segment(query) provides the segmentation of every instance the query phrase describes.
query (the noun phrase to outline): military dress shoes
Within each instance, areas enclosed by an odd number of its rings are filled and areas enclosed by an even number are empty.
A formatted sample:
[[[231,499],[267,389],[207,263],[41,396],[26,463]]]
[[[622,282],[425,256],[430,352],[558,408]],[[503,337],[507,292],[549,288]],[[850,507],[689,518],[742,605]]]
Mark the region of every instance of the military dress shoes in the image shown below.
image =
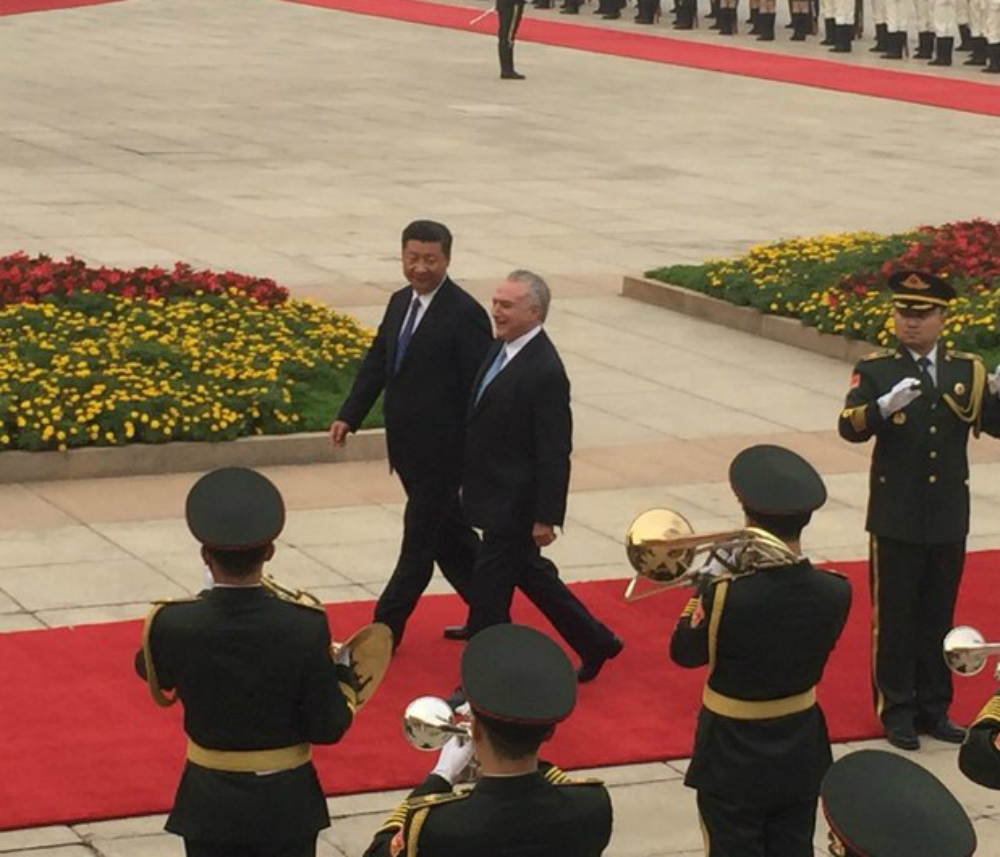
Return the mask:
[[[964,740],[966,736],[966,730],[960,727],[945,717],[932,727],[924,730],[930,737],[943,742],[955,744],[961,744]]]
[[[470,639],[471,634],[467,625],[454,625],[445,627],[443,633],[443,638],[450,640],[464,641]]]
[[[616,657],[624,649],[624,644],[622,640],[615,635],[608,650],[596,659],[589,659],[583,661],[577,671],[577,677],[578,683],[585,683],[594,680],[598,675],[607,661]]]
[[[920,749],[920,740],[914,728],[910,726],[889,727],[886,731],[886,739],[890,745],[899,749],[909,751],[915,751]]]
[[[506,80],[524,80],[526,76],[515,71],[510,71],[501,73],[500,78]]]

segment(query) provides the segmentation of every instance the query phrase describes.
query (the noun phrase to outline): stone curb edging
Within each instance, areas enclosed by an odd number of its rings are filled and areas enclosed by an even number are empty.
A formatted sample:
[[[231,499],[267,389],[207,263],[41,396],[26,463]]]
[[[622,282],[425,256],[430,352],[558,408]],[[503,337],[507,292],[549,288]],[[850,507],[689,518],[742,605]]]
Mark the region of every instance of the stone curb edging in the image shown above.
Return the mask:
[[[173,442],[162,444],[135,444],[114,448],[97,447],[70,450],[65,452],[51,451],[34,452],[9,450],[0,453],[0,484],[42,481],[102,478],[204,471],[225,466],[266,467],[272,466],[383,460],[387,456],[384,429],[363,431],[351,436],[343,448],[332,448],[326,432],[270,436],[256,436],[221,442]]]
[[[625,276],[622,285],[622,296],[671,310],[704,320],[853,364],[879,347],[871,343],[820,332],[814,328],[803,325],[799,320],[765,314],[754,308],[738,306],[692,290],[646,278]]]

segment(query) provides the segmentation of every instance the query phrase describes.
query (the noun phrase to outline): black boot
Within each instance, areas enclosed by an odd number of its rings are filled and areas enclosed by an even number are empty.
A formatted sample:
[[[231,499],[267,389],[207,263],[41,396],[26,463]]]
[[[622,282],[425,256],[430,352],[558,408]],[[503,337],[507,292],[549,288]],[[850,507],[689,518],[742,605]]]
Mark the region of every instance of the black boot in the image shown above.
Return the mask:
[[[560,14],[566,14],[579,15],[579,8],[582,3],[582,0],[566,0],[560,8]]]
[[[1000,74],[1000,43],[988,43],[986,51],[988,65],[983,69],[983,73]]]
[[[837,24],[835,31],[835,44],[830,50],[831,52],[842,53],[847,53],[852,51],[852,43],[854,24]]]
[[[696,6],[696,0],[679,0],[677,8],[676,19],[673,25],[673,29],[684,30],[693,30]]]
[[[875,24],[875,44],[870,48],[870,52],[883,53],[887,50],[887,39],[888,31],[887,24]]]
[[[792,15],[793,33],[790,39],[792,41],[805,41],[810,29],[810,21],[808,13],[797,12]]]
[[[532,0],[532,7],[539,9],[550,9],[553,7],[552,0]]]
[[[955,50],[959,52],[967,52],[971,51],[971,32],[968,24],[960,24],[958,26],[960,38],[960,44],[955,47]]]
[[[934,54],[934,48],[935,36],[933,32],[927,31],[922,31],[918,33],[918,46],[917,50],[913,55],[913,59],[931,59]]]
[[[604,15],[610,13],[612,8],[611,4],[611,0],[599,0],[597,8],[593,10],[593,14],[598,15]]]
[[[954,41],[954,37],[938,37],[936,40],[936,57],[928,64],[931,66],[952,66],[952,60]]]
[[[971,39],[972,45],[971,56],[963,64],[967,66],[984,66],[987,64],[986,55],[986,49],[987,45],[985,37],[981,36],[976,36]]]
[[[635,23],[649,25],[653,25],[657,12],[658,0],[637,0],[637,14],[634,19]]]
[[[744,22],[751,25],[756,25],[759,10],[757,7],[751,7],[749,11],[748,19]],[[748,33],[754,34],[754,30],[752,28]]]
[[[907,49],[907,34],[904,30],[897,32],[889,32],[887,38],[887,49],[883,57],[887,59],[898,60],[902,59]]]
[[[776,13],[772,12],[758,12],[757,17],[757,28],[759,32],[757,39],[759,41],[775,41],[775,27]]]
[[[734,34],[736,29],[736,11],[735,7],[719,7],[716,21],[719,27],[719,34],[728,36]]]
[[[500,42],[498,46],[501,71],[500,75],[501,79],[507,79],[520,80],[525,78],[514,70],[513,55],[513,46]]]
[[[708,13],[704,16],[707,19],[716,19],[718,14],[719,6],[719,0],[710,0],[710,9]]]
[[[833,46],[835,43],[835,18],[825,18],[823,22],[824,24],[824,38],[820,43],[821,45],[828,46]]]

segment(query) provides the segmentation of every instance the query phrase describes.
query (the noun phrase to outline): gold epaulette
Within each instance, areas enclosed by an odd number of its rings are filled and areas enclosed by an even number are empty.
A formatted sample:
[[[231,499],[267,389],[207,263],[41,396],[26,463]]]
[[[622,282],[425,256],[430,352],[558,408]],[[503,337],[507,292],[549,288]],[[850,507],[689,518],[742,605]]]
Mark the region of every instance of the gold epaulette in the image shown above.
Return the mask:
[[[898,352],[894,349],[888,348],[880,348],[861,357],[858,362],[863,363],[895,356],[898,356]]]
[[[700,600],[698,597],[692,597],[687,602],[680,615],[680,619],[689,618],[693,615],[697,608]]]
[[[995,723],[1000,725],[1000,693],[992,698],[978,714],[972,724],[973,727],[981,723],[988,722]]]
[[[177,702],[176,696],[167,696],[162,690],[157,676],[150,646],[150,638],[155,618],[162,609],[175,604],[196,602],[200,600],[200,596],[169,600],[161,600],[154,602],[144,621],[142,639],[142,650],[147,684],[152,698],[157,705],[163,707],[169,707]]]
[[[982,362],[982,358],[978,355],[973,353],[961,351],[950,351],[946,351],[946,355],[955,358],[963,359],[975,362],[976,361]]]
[[[602,780],[595,778],[579,778],[571,777],[559,768],[553,765],[544,772],[544,776],[546,780],[554,785],[561,786],[586,785],[603,785]]]
[[[292,599],[279,598],[280,601],[298,607],[320,612],[320,613],[326,614],[325,607],[321,604],[315,604],[303,601],[291,600]]]
[[[379,829],[381,831],[402,829],[411,815],[419,810],[434,807],[464,799],[470,794],[470,790],[429,794],[405,799],[385,821]]]

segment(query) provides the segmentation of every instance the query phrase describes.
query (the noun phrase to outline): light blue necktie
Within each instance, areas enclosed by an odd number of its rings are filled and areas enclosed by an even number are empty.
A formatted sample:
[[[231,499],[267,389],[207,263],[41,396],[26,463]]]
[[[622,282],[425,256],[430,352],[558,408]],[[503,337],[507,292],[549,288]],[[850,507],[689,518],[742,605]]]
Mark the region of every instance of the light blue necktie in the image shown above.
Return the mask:
[[[413,334],[416,319],[420,309],[421,303],[418,296],[414,296],[411,307],[399,337],[395,354],[393,372],[398,372],[400,366]]]
[[[475,401],[477,405],[484,391],[502,369],[507,361],[506,345],[502,345],[496,357],[487,370],[482,379],[478,388]]]

